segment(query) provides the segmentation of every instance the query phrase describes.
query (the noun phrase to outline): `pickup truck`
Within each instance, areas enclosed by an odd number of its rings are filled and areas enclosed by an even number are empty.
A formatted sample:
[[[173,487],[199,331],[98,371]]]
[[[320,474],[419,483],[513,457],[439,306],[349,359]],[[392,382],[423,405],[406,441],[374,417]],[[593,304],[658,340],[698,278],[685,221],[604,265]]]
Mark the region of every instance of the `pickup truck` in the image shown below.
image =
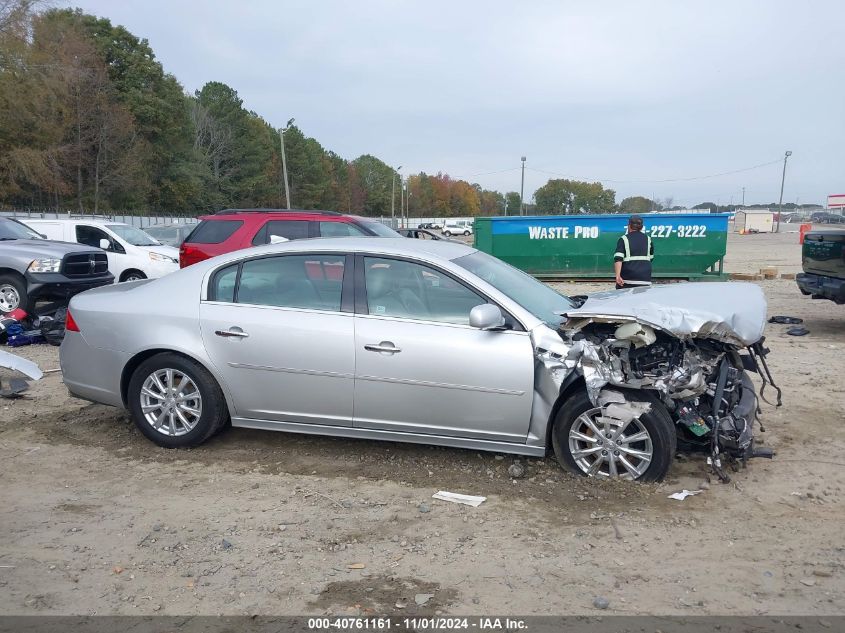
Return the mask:
[[[29,312],[39,300],[67,299],[84,290],[114,283],[114,277],[108,270],[107,254],[102,250],[64,242],[48,241],[41,234],[20,222],[10,218],[0,217],[0,316],[19,308]]]
[[[810,231],[805,235],[802,253],[802,267],[804,272],[797,275],[796,280],[798,287],[804,295],[810,295],[815,299],[827,299],[839,304],[845,304],[845,230]]]

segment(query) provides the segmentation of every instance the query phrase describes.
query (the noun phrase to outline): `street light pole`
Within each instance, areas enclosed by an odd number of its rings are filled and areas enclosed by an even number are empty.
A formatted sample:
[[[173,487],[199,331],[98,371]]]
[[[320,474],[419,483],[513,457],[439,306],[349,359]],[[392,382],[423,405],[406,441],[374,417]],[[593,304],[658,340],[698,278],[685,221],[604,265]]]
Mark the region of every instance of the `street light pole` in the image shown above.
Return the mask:
[[[521,156],[522,168],[521,184],[520,199],[520,215],[525,215],[524,202],[524,177],[526,156]]]
[[[786,167],[788,158],[793,153],[790,151],[786,151],[784,156],[784,160],[780,193],[778,216],[776,228],[776,232],[779,233],[780,221],[782,213],[782,205],[784,188]]]
[[[284,129],[280,129],[280,142],[283,173],[284,190],[286,201],[286,207],[289,211],[291,207],[289,189],[288,176],[286,166],[286,159],[284,141],[284,133],[290,128],[294,121],[294,118],[291,118]]]
[[[395,182],[397,174],[402,168],[400,165],[393,173],[392,178],[392,184],[391,207],[391,228],[396,228],[395,225]]]

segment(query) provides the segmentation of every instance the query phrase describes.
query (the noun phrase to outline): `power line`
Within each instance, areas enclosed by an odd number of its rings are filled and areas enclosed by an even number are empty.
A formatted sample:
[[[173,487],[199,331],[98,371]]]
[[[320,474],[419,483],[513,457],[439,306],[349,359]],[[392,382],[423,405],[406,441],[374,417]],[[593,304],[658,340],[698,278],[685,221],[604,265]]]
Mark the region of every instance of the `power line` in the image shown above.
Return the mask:
[[[724,172],[708,175],[667,179],[645,179],[623,180],[604,178],[583,178],[545,170],[527,167],[525,168],[536,172],[590,182],[601,182],[625,184],[646,183],[663,183],[686,182],[713,178],[745,172],[780,163],[782,159],[778,159],[752,166]]]

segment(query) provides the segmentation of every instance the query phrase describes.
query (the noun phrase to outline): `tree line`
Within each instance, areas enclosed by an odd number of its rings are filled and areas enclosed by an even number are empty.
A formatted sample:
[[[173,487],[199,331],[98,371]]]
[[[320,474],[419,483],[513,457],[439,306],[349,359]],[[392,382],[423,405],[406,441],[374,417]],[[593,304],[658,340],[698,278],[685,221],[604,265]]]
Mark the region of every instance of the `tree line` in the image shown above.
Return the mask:
[[[85,212],[131,211],[194,215],[230,207],[284,207],[280,133],[255,112],[247,110],[235,89],[215,80],[189,95],[173,75],[166,73],[147,41],[108,20],[71,9],[38,11],[43,0],[0,0],[0,205]],[[471,216],[520,213],[520,194],[513,191],[503,194],[445,174],[414,173],[402,181],[394,168],[369,153],[350,160],[330,151],[293,124],[283,133],[292,207],[329,209],[372,216],[398,215],[403,205],[410,216]],[[653,201],[638,195],[615,203],[615,192],[600,184],[553,178],[535,192],[533,203],[524,205],[527,212],[549,214],[640,212],[673,208],[672,200]]]

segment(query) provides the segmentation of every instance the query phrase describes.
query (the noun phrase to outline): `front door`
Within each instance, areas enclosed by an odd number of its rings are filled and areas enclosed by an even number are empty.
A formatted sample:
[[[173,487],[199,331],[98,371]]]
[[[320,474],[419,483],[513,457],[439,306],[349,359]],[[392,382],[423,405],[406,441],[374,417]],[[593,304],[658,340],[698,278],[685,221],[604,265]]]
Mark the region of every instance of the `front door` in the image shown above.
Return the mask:
[[[443,271],[413,262],[389,258],[361,257],[358,262],[364,269],[355,282],[365,286],[366,298],[359,303],[355,321],[356,376],[355,381],[355,427],[524,443],[527,437],[533,392],[533,350],[527,333],[512,331],[484,331],[468,326],[470,309],[488,300]]]
[[[346,268],[346,255],[318,254],[292,254],[253,258],[218,270],[211,278],[207,300],[201,303],[200,314],[203,340],[211,360],[227,385],[239,418],[348,426],[352,425],[354,357],[352,312],[341,310],[343,281]]]

